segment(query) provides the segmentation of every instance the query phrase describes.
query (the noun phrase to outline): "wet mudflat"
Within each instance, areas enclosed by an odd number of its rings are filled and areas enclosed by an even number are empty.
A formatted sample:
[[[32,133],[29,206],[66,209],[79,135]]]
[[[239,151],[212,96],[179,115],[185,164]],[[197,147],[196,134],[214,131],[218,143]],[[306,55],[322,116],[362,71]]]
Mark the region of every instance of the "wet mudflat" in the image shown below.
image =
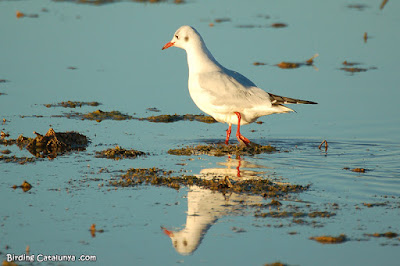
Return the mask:
[[[7,255],[75,255],[79,265],[95,258],[98,265],[126,264],[151,265],[397,265],[399,260],[400,162],[398,66],[400,38],[397,33],[399,4],[392,1],[357,3],[300,1],[287,6],[283,3],[233,1],[88,1],[0,1],[1,34],[4,40],[0,53],[0,172],[0,258],[3,263]],[[250,78],[262,88],[274,94],[317,101],[315,106],[290,106],[298,112],[261,118],[259,123],[243,126],[241,132],[255,144],[249,147],[240,146],[233,136],[228,146],[223,144],[227,127],[199,111],[191,100],[187,90],[187,67],[184,52],[179,50],[160,51],[177,27],[189,23],[200,31],[212,52],[220,62]],[[44,261],[49,265],[70,265],[64,260],[59,262]]]

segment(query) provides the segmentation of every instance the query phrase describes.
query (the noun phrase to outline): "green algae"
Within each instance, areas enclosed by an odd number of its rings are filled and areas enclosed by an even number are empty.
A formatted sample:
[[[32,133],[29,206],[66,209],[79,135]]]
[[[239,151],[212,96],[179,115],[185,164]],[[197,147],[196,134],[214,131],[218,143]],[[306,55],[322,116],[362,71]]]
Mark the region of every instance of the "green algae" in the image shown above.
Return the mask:
[[[104,158],[117,160],[125,158],[136,158],[139,156],[144,156],[147,154],[144,152],[132,149],[131,150],[127,150],[118,146],[114,147],[116,148],[111,148],[100,152],[96,151],[96,157],[99,158]]]
[[[217,144],[207,145],[189,146],[178,149],[171,149],[167,152],[172,155],[184,155],[182,156],[201,155],[219,156],[232,155],[252,155],[264,153],[272,153],[278,151],[275,147],[268,145],[265,146],[253,143],[248,146],[242,145],[235,146],[237,145],[233,145]]]

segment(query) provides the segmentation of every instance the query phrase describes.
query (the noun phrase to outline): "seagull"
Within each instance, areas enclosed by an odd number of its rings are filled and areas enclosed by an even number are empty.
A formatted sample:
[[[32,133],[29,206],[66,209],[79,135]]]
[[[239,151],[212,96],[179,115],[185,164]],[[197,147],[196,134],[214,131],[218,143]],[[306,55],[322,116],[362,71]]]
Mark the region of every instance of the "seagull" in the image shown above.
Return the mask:
[[[208,49],[203,39],[196,29],[190,26],[185,25],[180,27],[175,33],[171,41],[165,44],[161,49],[164,50],[173,46],[186,50],[189,72],[188,85],[190,96],[199,109],[213,117],[217,122],[226,123],[229,125],[226,136],[225,144],[228,145],[231,132],[232,124],[237,124],[237,129],[236,136],[239,142],[247,146],[252,142],[240,133],[240,126],[255,122],[259,117],[272,114],[292,112],[294,111],[282,104],[318,104],[315,102],[302,100],[280,96],[269,93],[258,87],[251,81],[240,73],[223,67],[213,56]]]

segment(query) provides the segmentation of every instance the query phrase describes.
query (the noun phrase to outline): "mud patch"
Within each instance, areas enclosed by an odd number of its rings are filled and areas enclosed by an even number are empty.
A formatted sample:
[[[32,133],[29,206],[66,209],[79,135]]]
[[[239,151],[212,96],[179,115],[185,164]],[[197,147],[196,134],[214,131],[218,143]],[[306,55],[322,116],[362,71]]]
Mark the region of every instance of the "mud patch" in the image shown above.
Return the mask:
[[[114,147],[116,148],[111,148],[100,152],[96,151],[96,157],[99,158],[104,158],[117,160],[125,158],[136,158],[139,156],[144,156],[147,154],[144,152],[132,149],[131,150],[127,150],[122,148],[118,146]]]
[[[348,240],[345,234],[342,234],[336,237],[334,236],[325,236],[311,237],[308,239],[314,240],[320,243],[325,244],[337,244],[345,242]]]
[[[27,150],[36,157],[42,158],[45,157],[54,158],[63,153],[74,150],[85,150],[85,149],[89,142],[86,136],[76,132],[55,132],[51,127],[48,132],[44,136],[36,132],[33,132],[37,135],[35,139],[30,140],[26,147]]]
[[[48,107],[46,108],[55,107],[73,108],[79,107],[86,106],[97,106],[102,105],[98,102],[88,102],[72,101],[68,101],[64,102],[64,101],[59,103],[53,104],[45,104],[44,106]]]
[[[279,184],[267,179],[255,180],[231,180],[227,177],[221,180],[216,178],[208,179],[204,179],[193,176],[182,175],[180,176],[173,176],[174,171],[168,171],[156,168],[131,168],[117,180],[110,180],[109,185],[117,187],[133,187],[141,185],[146,185],[163,186],[173,188],[179,190],[182,186],[189,187],[194,185],[202,188],[225,193],[232,193],[230,192],[258,195],[269,198],[272,197],[282,197],[287,195],[290,193],[298,193],[308,189],[309,185],[305,186],[297,185]]]
[[[182,155],[186,156],[197,155],[223,156],[228,155],[234,155],[238,156],[243,155],[252,155],[264,153],[272,153],[278,151],[275,147],[268,145],[265,146],[253,143],[252,142],[249,146],[239,145],[238,146],[234,145],[217,144],[211,145],[206,145],[190,146],[179,149],[171,149],[167,152],[172,155]]]

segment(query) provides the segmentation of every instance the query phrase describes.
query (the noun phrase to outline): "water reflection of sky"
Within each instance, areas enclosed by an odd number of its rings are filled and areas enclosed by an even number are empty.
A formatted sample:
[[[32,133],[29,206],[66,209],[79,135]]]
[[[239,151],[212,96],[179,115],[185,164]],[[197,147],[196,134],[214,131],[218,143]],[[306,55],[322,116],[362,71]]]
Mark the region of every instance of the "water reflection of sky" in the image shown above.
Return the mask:
[[[187,89],[187,66],[184,52],[178,49],[161,51],[162,45],[169,40],[176,28],[183,24],[190,24],[196,27],[203,36],[214,55],[226,67],[235,69],[247,76],[262,88],[277,94],[319,101],[319,106],[295,106],[297,114],[271,116],[261,119],[268,124],[263,126],[273,136],[321,136],[335,138],[361,138],[398,139],[399,109],[395,99],[399,98],[397,67],[399,58],[397,47],[400,38],[397,33],[397,2],[390,3],[384,10],[379,10],[372,0],[363,11],[347,7],[347,2],[316,3],[312,1],[273,3],[236,1],[227,8],[224,2],[190,2],[184,5],[166,4],[144,4],[124,2],[100,6],[80,5],[47,1],[7,1],[2,3],[1,15],[2,35],[1,74],[11,82],[2,85],[8,97],[1,97],[3,113],[10,112],[42,114],[48,110],[42,108],[28,109],[33,104],[49,103],[64,100],[96,100],[105,104],[104,108],[115,109],[128,113],[143,112],[146,108],[155,106],[165,113],[200,113],[190,99]],[[271,66],[282,61],[304,61],[316,53],[321,55],[314,61],[319,71],[306,67],[287,71]],[[339,70],[344,60],[361,63],[364,68],[374,67],[378,69],[352,75]],[[289,27],[280,29],[266,28],[237,28],[238,25],[268,25],[275,22],[285,22]],[[15,10],[39,14],[39,18],[15,18]],[[231,18],[230,22],[216,23],[214,27],[207,26],[216,18]],[[268,66],[252,66],[253,61],[264,61]],[[366,44],[363,40],[364,31],[371,37]],[[41,12],[42,7],[48,8],[49,12]],[[258,15],[269,15],[269,20]],[[77,70],[66,69],[71,66]]]
[[[328,259],[337,264],[377,264],[384,261],[391,266],[399,260],[397,249],[385,240],[355,241],[329,248],[310,241],[308,237],[313,235],[348,233],[352,239],[363,238],[363,233],[383,232],[389,230],[400,232],[396,223],[399,185],[398,147],[400,123],[398,99],[400,95],[398,87],[399,3],[391,0],[382,11],[377,1],[365,1],[367,7],[362,10],[347,7],[348,1],[190,1],[182,6],[169,3],[151,4],[133,3],[129,1],[98,6],[40,0],[36,1],[0,1],[0,78],[10,81],[0,85],[0,112],[0,119],[5,118],[8,122],[0,127],[14,138],[21,134],[32,137],[32,130],[44,134],[51,125],[58,131],[76,130],[88,136],[92,141],[86,152],[61,156],[55,160],[23,165],[0,163],[2,177],[0,189],[2,239],[15,253],[23,253],[27,245],[31,245],[31,252],[99,254],[99,264],[107,265],[132,260],[141,264],[219,264],[223,263],[260,265],[279,260],[292,265],[323,265]],[[166,150],[182,145],[196,145],[205,141],[224,139],[226,125],[185,122],[158,124],[140,121],[89,121],[52,117],[70,111],[63,108],[47,108],[42,105],[69,100],[101,102],[100,109],[107,111],[116,110],[133,115],[144,116],[153,115],[145,108],[156,107],[164,114],[201,113],[191,100],[187,88],[187,66],[184,51],[176,49],[160,50],[177,28],[184,24],[193,25],[201,33],[214,56],[226,67],[239,71],[261,87],[275,94],[316,101],[316,106],[293,106],[297,113],[262,117],[263,125],[253,124],[243,128],[243,134],[262,144],[270,143],[288,152],[240,158],[186,157],[168,156]],[[161,234],[160,225],[179,231],[186,227],[194,190],[182,189],[177,192],[164,188],[151,187],[119,189],[97,186],[122,171],[132,167],[155,167],[197,174],[215,172],[225,175],[241,175],[273,178],[285,182],[305,184],[312,183],[312,190],[299,195],[300,199],[320,208],[328,208],[335,201],[340,207],[336,217],[326,222],[323,228],[300,226],[278,228],[279,222],[268,220],[257,220],[250,214],[225,208],[212,216],[203,239],[191,256],[183,257],[172,248],[169,239]],[[94,152],[115,145],[151,152],[151,156],[134,160],[112,161],[94,158]],[[283,61],[302,62],[317,53],[321,55],[314,60],[318,71],[311,67],[283,70],[273,65]],[[360,63],[359,67],[375,69],[353,74],[340,70],[344,60]],[[34,188],[27,193],[9,188],[15,184],[20,185],[27,178]],[[388,207],[367,209],[362,202],[389,201]],[[240,25],[266,26],[277,22],[286,23],[289,27],[277,29],[269,27],[239,28]],[[106,231],[91,239],[89,228],[92,222]],[[344,170],[343,167],[362,167],[372,170],[362,175]],[[330,144],[327,156],[315,147],[325,138]],[[38,18],[15,18],[16,10],[31,14],[39,14]],[[27,153],[11,146],[11,152],[28,157]],[[218,18],[231,18],[228,22],[208,24]],[[247,231],[241,234],[232,231],[232,227],[243,228]],[[76,111],[89,112],[96,108],[84,107]],[[254,61],[265,62],[265,66],[253,66]],[[297,236],[288,236],[287,231],[298,231]],[[368,32],[369,39],[364,44],[363,33]],[[100,168],[106,168],[110,172],[99,173]],[[311,262],[308,254],[316,254]],[[42,118],[21,116],[42,115]]]

